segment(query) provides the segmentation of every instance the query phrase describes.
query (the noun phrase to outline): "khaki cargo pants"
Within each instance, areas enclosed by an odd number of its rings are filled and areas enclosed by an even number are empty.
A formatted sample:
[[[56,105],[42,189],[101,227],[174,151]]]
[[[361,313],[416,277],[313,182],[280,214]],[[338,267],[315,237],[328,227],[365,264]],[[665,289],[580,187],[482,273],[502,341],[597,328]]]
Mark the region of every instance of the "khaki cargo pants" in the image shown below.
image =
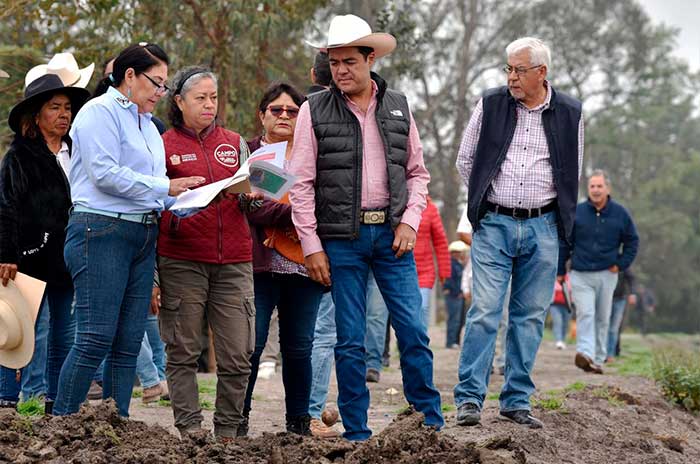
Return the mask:
[[[198,396],[197,361],[203,349],[201,338],[205,316],[212,330],[214,347],[217,364],[217,383],[214,419],[214,432],[216,436],[235,437],[238,426],[243,420],[243,407],[250,369],[250,358],[254,349],[255,327],[255,316],[252,263],[212,264],[173,259],[160,256],[159,261],[161,296],[161,308],[159,318],[161,338],[166,345],[167,361],[166,373],[176,426],[181,433],[200,428],[203,418]]]

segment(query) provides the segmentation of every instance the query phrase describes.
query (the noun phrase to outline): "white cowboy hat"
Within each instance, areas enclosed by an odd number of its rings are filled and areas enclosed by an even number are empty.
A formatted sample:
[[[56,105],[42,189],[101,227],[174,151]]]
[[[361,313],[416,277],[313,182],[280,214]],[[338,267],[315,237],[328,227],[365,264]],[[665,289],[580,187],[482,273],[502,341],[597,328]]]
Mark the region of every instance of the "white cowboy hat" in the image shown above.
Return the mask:
[[[327,45],[316,45],[307,41],[307,44],[322,51],[327,51],[328,49],[335,48],[355,46],[364,46],[373,48],[377,58],[390,54],[396,47],[396,39],[391,35],[387,33],[372,33],[371,29],[368,23],[360,17],[351,14],[335,16],[332,20],[329,27]]]
[[[460,240],[456,240],[456,241],[451,242],[448,247],[449,252],[464,252],[470,249],[470,248],[467,244]]]
[[[10,77],[8,73],[1,69],[0,70],[0,78],[8,78]]]
[[[29,71],[25,77],[25,88],[32,82],[38,78],[46,74],[54,74],[58,75],[66,87],[74,87],[85,88],[93,74],[95,65],[92,63],[85,68],[79,69],[76,59],[72,54],[67,52],[55,54],[48,63],[36,66]]]
[[[0,365],[13,369],[18,369],[27,365],[33,356],[34,346],[34,322],[28,301],[24,297],[14,282],[9,280],[7,287],[0,285]]]

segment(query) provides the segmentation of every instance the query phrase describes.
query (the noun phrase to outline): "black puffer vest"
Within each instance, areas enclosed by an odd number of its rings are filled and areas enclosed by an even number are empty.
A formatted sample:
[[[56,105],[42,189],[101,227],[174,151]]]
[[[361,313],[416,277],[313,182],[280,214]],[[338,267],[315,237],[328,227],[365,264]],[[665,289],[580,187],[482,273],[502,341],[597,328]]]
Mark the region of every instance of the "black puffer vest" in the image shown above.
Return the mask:
[[[356,239],[359,234],[361,203],[361,189],[363,148],[361,127],[356,117],[348,107],[340,90],[332,84],[330,89],[308,96],[313,127],[317,142],[318,150],[316,167],[317,171],[315,189],[317,232],[321,239]],[[377,103],[375,115],[381,137],[384,143],[390,195],[389,216],[393,228],[397,227],[407,206],[408,196],[406,181],[406,167],[408,156],[408,143],[410,124],[410,115],[407,100],[403,94],[387,88],[386,82],[374,72],[370,77],[378,84]]]
[[[487,193],[505,158],[514,134],[517,122],[516,101],[510,94],[506,86],[487,90],[483,96],[483,111],[482,126],[469,180],[468,205],[468,217],[474,229],[478,230],[479,222],[487,212]],[[557,193],[558,217],[561,237],[570,242],[576,210],[578,187],[578,128],[582,110],[581,102],[552,88],[552,93],[549,107],[542,114],[542,120],[549,150],[554,182]]]

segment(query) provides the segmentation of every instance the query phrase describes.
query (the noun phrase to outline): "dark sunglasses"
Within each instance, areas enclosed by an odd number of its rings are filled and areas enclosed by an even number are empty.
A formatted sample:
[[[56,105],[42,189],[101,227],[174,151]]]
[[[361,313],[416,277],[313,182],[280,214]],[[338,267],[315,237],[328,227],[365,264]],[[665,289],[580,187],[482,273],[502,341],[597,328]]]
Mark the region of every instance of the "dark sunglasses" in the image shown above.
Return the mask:
[[[286,112],[289,118],[294,119],[298,116],[299,112],[298,108],[283,106],[269,106],[267,108],[274,117],[280,117],[284,111]]]

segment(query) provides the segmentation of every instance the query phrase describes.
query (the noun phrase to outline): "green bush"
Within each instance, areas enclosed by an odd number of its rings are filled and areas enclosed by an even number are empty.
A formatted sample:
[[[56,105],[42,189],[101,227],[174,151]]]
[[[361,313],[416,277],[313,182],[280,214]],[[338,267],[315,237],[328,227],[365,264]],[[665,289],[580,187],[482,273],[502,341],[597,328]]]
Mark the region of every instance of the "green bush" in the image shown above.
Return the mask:
[[[700,353],[694,353],[678,349],[663,349],[654,354],[652,362],[652,374],[657,383],[661,388],[665,397],[671,401],[680,405],[690,412],[700,413]]]

